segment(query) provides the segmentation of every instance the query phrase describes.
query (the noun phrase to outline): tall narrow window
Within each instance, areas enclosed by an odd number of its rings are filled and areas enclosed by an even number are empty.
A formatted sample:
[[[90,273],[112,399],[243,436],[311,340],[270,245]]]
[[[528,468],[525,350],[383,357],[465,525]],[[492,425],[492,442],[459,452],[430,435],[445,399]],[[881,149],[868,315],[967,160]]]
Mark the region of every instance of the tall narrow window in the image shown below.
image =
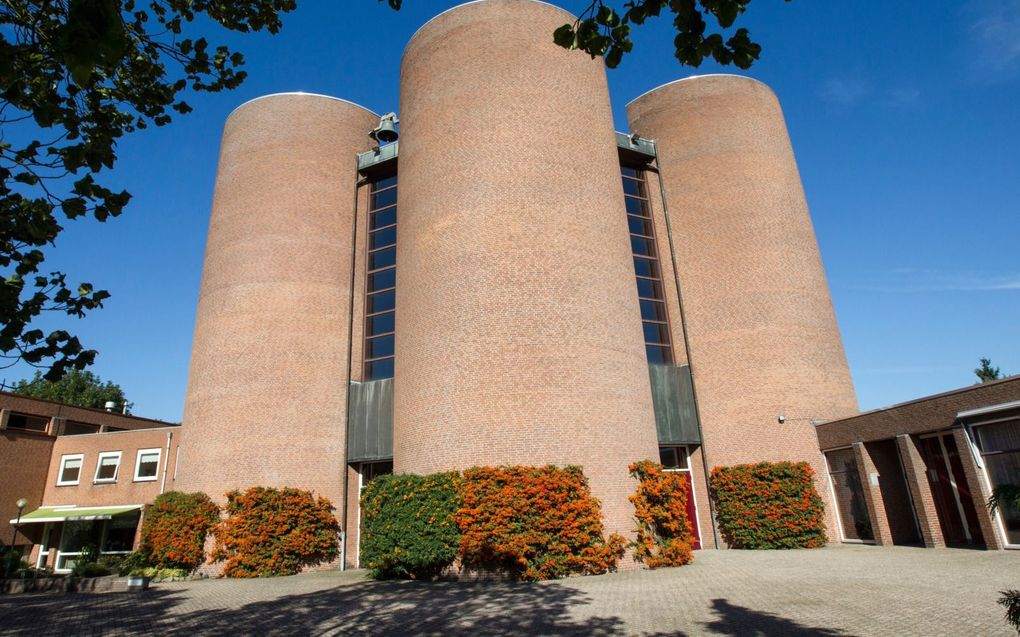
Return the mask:
[[[621,166],[626,211],[629,225],[637,288],[642,319],[646,352],[649,363],[673,364],[673,356],[659,260],[643,169]]]
[[[394,377],[394,352],[397,216],[397,177],[393,175],[373,182],[370,186],[368,249],[365,311],[364,380],[368,381]]]

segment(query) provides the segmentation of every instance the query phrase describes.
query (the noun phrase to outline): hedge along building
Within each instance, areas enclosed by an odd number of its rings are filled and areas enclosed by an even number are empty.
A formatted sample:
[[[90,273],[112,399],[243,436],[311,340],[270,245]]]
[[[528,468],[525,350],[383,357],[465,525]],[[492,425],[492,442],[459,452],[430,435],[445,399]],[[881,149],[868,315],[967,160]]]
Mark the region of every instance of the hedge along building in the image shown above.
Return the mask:
[[[765,85],[737,76],[695,76],[640,96],[628,109],[634,136],[615,132],[603,62],[553,45],[551,32],[575,17],[551,5],[527,0],[482,0],[447,11],[423,26],[408,43],[401,68],[401,141],[374,147],[366,133],[380,121],[378,115],[342,100],[306,94],[269,95],[237,108],[226,124],[213,206],[184,417],[188,446],[181,451],[178,489],[203,490],[219,500],[227,489],[257,485],[311,488],[337,504],[350,560],[356,560],[359,486],[378,472],[431,472],[483,464],[581,465],[602,505],[607,530],[633,535],[629,462],[655,457],[693,477],[690,517],[706,546],[715,546],[705,467],[763,460],[805,460],[824,473],[810,420],[851,415],[857,406],[779,102]]]

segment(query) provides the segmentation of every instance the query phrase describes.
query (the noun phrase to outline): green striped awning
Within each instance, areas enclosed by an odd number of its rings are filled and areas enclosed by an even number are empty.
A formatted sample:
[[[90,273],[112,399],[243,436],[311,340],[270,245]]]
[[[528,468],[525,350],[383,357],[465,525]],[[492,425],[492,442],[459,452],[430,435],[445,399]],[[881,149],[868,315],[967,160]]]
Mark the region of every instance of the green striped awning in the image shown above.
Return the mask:
[[[57,506],[41,507],[20,517],[20,524],[32,523],[61,522],[68,520],[101,520],[110,519],[114,516],[142,509],[142,505],[123,505],[121,506],[95,507]],[[19,521],[15,518],[10,520],[10,524],[15,524]]]

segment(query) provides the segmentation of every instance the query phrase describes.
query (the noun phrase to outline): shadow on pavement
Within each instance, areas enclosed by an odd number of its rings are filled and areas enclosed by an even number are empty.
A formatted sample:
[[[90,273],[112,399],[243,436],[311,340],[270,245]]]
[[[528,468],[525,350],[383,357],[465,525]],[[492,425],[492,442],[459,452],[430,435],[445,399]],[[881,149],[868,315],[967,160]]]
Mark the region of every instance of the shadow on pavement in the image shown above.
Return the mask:
[[[459,583],[455,582],[369,582],[245,604],[234,608],[207,608],[187,612],[188,596],[221,594],[214,583],[185,592],[154,589],[141,594],[69,595],[62,596],[34,595],[0,598],[0,633],[13,636],[70,635],[92,634],[283,635],[357,635],[386,636],[443,635],[514,636],[560,635],[568,637],[621,637],[629,634],[621,617],[576,617],[570,612],[592,604],[589,596],[568,586],[502,582]],[[689,629],[695,634],[778,636],[842,635],[831,629],[809,627],[776,615],[734,605],[723,599],[714,599],[711,604],[718,619]],[[685,632],[661,632],[647,637],[687,637]],[[217,604],[210,599],[205,606]]]
[[[765,637],[803,637],[844,635],[845,633],[831,629],[805,626],[795,621],[780,616],[735,605],[724,599],[712,599],[713,612],[720,618],[705,625],[707,631],[713,634],[730,635],[749,635]]]

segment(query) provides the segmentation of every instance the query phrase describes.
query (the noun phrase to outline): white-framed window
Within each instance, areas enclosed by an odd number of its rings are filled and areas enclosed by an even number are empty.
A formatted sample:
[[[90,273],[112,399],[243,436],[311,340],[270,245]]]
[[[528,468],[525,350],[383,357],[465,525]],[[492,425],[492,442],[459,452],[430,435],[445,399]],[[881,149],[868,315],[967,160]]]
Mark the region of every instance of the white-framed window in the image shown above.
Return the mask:
[[[94,483],[111,483],[116,482],[119,473],[119,469],[121,458],[121,451],[113,451],[109,452],[100,452],[94,477]]]
[[[79,484],[81,470],[84,459],[84,454],[68,454],[62,455],[56,484],[59,486],[70,486]]]
[[[134,477],[134,481],[155,481],[158,477],[158,472],[161,454],[161,448],[154,448],[150,449],[139,449],[137,453]]]

